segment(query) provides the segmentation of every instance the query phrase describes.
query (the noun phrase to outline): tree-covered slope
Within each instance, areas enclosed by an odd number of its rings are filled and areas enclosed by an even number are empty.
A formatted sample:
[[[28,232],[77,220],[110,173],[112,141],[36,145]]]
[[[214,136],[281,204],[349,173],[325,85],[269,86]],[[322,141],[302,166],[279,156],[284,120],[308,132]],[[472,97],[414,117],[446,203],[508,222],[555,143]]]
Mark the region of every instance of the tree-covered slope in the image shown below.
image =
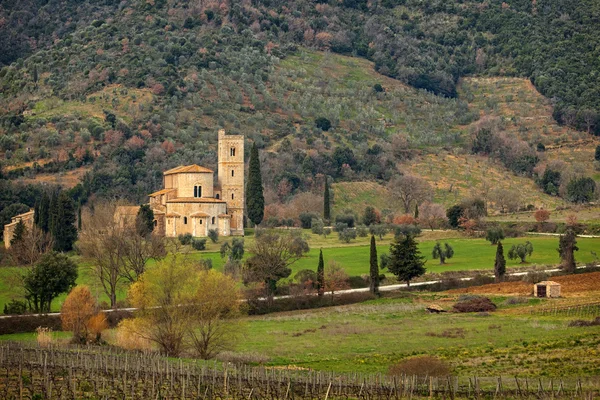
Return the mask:
[[[598,130],[599,30],[595,21],[600,9],[593,1],[571,2],[564,0],[487,2],[393,0],[289,1],[258,0],[247,2],[158,0],[102,1],[77,1],[29,0],[25,2],[7,1],[0,4],[0,50],[5,66],[0,69],[0,153],[4,159],[4,174],[11,178],[73,170],[89,170],[82,189],[88,193],[125,197],[138,202],[159,185],[162,169],[189,162],[216,166],[214,151],[217,127],[244,134],[263,150],[267,199],[285,201],[300,191],[320,191],[323,174],[344,181],[378,181],[385,184],[391,176],[408,170],[404,164],[417,154],[471,152],[473,132],[486,124],[478,89],[461,90],[460,77],[509,75],[528,78],[548,98],[556,120],[594,134]],[[556,138],[538,125],[515,131],[508,122],[496,125],[513,152],[501,160],[517,173],[532,177],[542,157],[534,147],[549,140],[570,141],[574,135]],[[507,111],[511,118],[528,119]]]

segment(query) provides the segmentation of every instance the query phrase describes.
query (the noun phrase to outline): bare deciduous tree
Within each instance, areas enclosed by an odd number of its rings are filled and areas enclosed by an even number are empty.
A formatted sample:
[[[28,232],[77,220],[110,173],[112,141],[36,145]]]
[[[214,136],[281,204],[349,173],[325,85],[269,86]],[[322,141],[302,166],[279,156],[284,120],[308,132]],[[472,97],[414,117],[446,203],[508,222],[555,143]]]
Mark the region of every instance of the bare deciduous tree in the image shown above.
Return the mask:
[[[442,227],[447,221],[446,211],[443,205],[441,204],[429,202],[424,202],[419,208],[419,221],[428,226],[431,230]]]
[[[410,213],[414,204],[418,204],[423,202],[432,200],[433,196],[433,190],[427,181],[419,177],[411,175],[401,175],[392,179],[389,184],[389,189],[402,201],[405,213]]]

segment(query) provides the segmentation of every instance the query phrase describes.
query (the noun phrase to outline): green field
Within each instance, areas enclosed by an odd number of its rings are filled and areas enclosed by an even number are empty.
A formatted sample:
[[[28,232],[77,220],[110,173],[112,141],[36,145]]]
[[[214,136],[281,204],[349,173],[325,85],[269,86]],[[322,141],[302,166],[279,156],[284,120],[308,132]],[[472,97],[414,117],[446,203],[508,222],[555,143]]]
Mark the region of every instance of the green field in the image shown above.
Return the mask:
[[[389,365],[408,357],[427,354],[436,356],[450,362],[456,375],[485,376],[504,375],[511,376],[540,375],[553,376],[600,375],[600,367],[597,362],[598,346],[600,342],[599,327],[581,328],[569,328],[567,319],[531,317],[527,315],[503,315],[500,311],[487,316],[471,314],[427,314],[422,303],[409,299],[382,299],[355,305],[318,310],[302,311],[250,319],[247,335],[240,347],[240,351],[260,353],[268,357],[272,365],[292,365],[314,369],[353,372],[386,372]],[[436,300],[437,295],[425,295],[416,298],[427,301]],[[494,298],[495,303],[502,306],[504,298]]]
[[[421,252],[427,259],[426,268],[429,273],[439,273],[447,271],[482,270],[492,270],[496,248],[483,239],[457,238],[458,232],[435,232],[425,231],[419,239]],[[307,255],[293,264],[291,278],[299,271],[305,269],[315,270],[318,263],[319,249],[323,249],[325,263],[334,260],[342,266],[350,276],[359,276],[369,274],[369,238],[358,238],[348,244],[340,243],[335,233],[325,238],[306,232],[311,250]],[[504,240],[505,256],[512,244],[530,240],[534,247],[534,252],[526,265],[556,265],[559,261],[557,249],[558,245],[558,237],[533,237],[510,239]],[[20,267],[5,267],[0,269],[0,309],[11,299],[19,296],[15,275],[24,271]],[[600,238],[577,238],[579,250],[576,254],[576,258],[579,263],[587,263],[595,260],[591,252],[600,250]],[[103,292],[101,286],[96,282],[89,269],[89,263],[76,258],[81,267],[78,283],[90,286],[92,292],[98,296],[99,302],[107,302],[108,298]],[[436,242],[433,238],[449,236],[441,242],[447,242],[454,248],[455,256],[444,265],[440,265],[439,261],[431,259],[432,249]],[[223,241],[223,237],[218,244],[210,244],[207,251],[189,251],[188,256],[195,260],[210,259],[217,270],[221,270],[224,262],[217,250]],[[388,235],[378,242],[377,250],[379,255],[389,252],[389,245],[393,235]],[[58,311],[66,295],[62,295],[53,302],[52,309]],[[517,261],[507,259],[507,267],[524,266]],[[118,299],[124,300],[126,296],[126,286],[119,290]],[[246,249],[252,245],[254,238],[250,235],[246,239]]]

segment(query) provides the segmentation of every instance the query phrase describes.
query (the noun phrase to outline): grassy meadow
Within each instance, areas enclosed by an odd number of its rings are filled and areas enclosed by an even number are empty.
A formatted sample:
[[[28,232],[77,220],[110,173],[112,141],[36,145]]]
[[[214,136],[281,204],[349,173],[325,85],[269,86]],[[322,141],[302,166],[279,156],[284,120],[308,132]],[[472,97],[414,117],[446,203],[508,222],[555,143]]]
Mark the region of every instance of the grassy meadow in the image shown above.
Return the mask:
[[[424,231],[418,239],[420,251],[427,260],[426,267],[428,273],[441,273],[447,271],[486,270],[492,271],[496,248],[483,239],[465,238],[455,231]],[[359,276],[369,274],[369,237],[356,239],[349,243],[341,243],[334,232],[327,237],[312,234],[308,229],[302,233],[307,237],[310,247],[309,253],[292,265],[292,273],[289,279],[293,279],[294,275],[301,270],[308,269],[316,270],[320,249],[322,249],[326,264],[333,260],[340,264],[349,276]],[[515,238],[503,240],[508,268],[530,265],[556,265],[559,261],[557,249],[558,245],[558,237],[533,237]],[[19,298],[19,291],[17,275],[23,273],[23,267],[2,267],[0,271],[0,309],[13,298]],[[205,251],[192,251],[189,246],[185,246],[180,257],[188,257],[194,260],[210,259],[214,269],[222,270],[224,262],[218,251],[225,238],[220,238],[218,243],[214,244],[209,242]],[[92,274],[90,262],[74,255],[74,260],[80,265],[78,283],[88,285],[101,302],[108,302],[108,298]],[[600,238],[577,238],[579,250],[576,254],[576,260],[581,263],[587,263],[596,260],[591,252],[600,250]],[[532,255],[525,264],[521,264],[519,260],[508,260],[507,253],[512,245],[530,240],[535,248]],[[456,255],[441,266],[438,260],[432,259],[431,252],[437,240],[449,243],[454,249]],[[382,240],[378,240],[377,250],[379,255],[389,252],[389,247],[394,235],[388,234]],[[245,239],[246,256],[254,241],[251,229]],[[58,311],[66,295],[62,294],[53,302],[52,309]],[[121,300],[125,300],[127,287],[123,285],[119,290],[117,298]],[[152,268],[153,263],[152,259],[147,267]],[[383,270],[391,279],[392,275]]]

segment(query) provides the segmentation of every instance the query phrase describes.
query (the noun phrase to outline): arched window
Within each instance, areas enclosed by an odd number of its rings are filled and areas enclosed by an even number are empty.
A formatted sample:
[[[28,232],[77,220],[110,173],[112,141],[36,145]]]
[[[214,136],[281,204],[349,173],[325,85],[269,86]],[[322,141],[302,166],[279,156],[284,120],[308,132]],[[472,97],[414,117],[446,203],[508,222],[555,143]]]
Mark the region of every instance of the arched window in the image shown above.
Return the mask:
[[[215,217],[212,217],[212,224],[215,224]]]
[[[187,217],[184,216],[184,220],[183,218],[184,222],[184,224],[187,224],[188,222]]]
[[[231,176],[234,177],[234,170],[231,171]]]
[[[234,199],[234,195],[232,192],[231,196],[232,200]]]
[[[233,148],[230,148],[230,156],[234,157],[235,155],[235,147],[231,147]]]
[[[157,227],[157,220],[154,220],[153,223],[154,227]]]
[[[203,224],[203,220],[201,219],[199,219],[199,224]]]
[[[195,186],[194,187],[194,197],[197,198],[201,198],[202,196],[202,186],[197,185]]]
[[[220,195],[218,194],[216,194],[216,199],[220,199]]]

